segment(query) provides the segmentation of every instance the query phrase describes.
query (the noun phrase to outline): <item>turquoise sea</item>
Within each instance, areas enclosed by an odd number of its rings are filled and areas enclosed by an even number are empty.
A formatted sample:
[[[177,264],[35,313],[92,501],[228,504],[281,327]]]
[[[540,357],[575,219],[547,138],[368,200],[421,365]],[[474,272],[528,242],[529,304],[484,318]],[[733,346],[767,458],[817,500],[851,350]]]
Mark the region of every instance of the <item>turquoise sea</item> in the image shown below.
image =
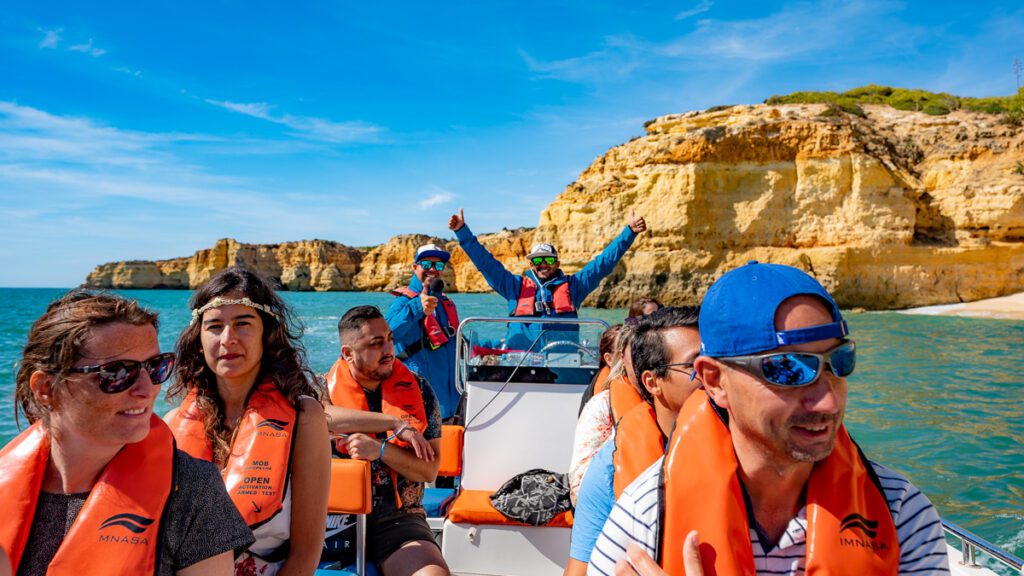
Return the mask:
[[[943,516],[1018,556],[1024,556],[1024,383],[1024,321],[902,315],[895,313],[859,313],[846,316],[859,347],[857,372],[850,377],[847,425],[869,456],[908,476],[931,498]],[[13,411],[14,368],[30,326],[50,301],[65,292],[60,289],[0,289],[0,301],[5,302],[0,316],[0,443],[5,443],[17,433]],[[352,305],[369,303],[385,307],[393,298],[385,293],[283,293],[306,325],[304,340],[313,369],[326,372],[337,355],[336,323],[339,316]],[[160,341],[164,350],[172,350],[177,335],[189,320],[188,291],[123,291],[124,295],[138,299],[161,313]],[[462,316],[504,315],[505,305],[497,295],[459,294],[453,295]],[[625,310],[586,310],[584,314],[614,323],[622,320]],[[167,410],[161,400],[159,412]]]

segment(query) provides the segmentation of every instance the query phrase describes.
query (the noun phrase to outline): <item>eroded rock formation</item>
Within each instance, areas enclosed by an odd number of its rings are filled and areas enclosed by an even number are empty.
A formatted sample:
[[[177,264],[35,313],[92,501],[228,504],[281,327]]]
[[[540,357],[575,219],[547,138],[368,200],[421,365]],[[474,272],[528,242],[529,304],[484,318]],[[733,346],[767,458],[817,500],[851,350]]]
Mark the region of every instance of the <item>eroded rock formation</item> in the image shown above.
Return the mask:
[[[822,281],[844,306],[883,309],[973,300],[1024,291],[1024,129],[1002,124],[997,116],[962,111],[939,117],[867,105],[865,118],[830,111],[826,105],[757,105],[661,117],[646,124],[646,135],[614,148],[596,160],[541,213],[539,227],[481,235],[481,240],[510,270],[518,273],[533,239],[558,244],[564,269],[575,272],[620,232],[632,210],[645,216],[651,230],[641,236],[616,270],[587,301],[592,306],[624,306],[640,295],[650,295],[671,303],[697,303],[715,277],[751,259],[801,266]],[[419,235],[402,235],[366,252],[327,241],[294,242],[271,246],[241,244],[227,239],[188,258],[151,262],[123,262],[101,265],[88,278],[89,285],[109,287],[195,287],[224,266],[238,263],[257,268],[293,290],[389,290],[408,281],[415,247],[426,242],[446,243],[453,254],[452,268],[444,276],[450,291],[485,291],[489,289],[455,242]]]

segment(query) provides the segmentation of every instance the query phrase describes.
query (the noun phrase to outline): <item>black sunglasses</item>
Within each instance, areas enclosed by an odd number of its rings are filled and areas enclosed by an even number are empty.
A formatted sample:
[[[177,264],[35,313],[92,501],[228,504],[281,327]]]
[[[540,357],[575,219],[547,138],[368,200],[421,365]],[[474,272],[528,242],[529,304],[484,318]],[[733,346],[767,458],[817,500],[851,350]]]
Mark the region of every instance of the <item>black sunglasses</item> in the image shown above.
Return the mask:
[[[540,266],[542,264],[546,264],[550,266],[558,262],[558,258],[551,256],[542,257],[540,256],[536,256],[531,259],[532,264],[536,266]]]
[[[139,374],[140,367],[145,368],[153,385],[160,385],[169,378],[175,362],[175,353],[167,352],[143,361],[125,360],[117,360],[99,365],[69,368],[67,372],[76,373],[98,373],[100,391],[109,394],[119,393],[131,388]]]
[[[662,364],[655,367],[659,369],[662,368],[669,370],[678,372],[684,374],[688,376],[691,375],[694,364],[693,362],[682,362],[680,363],[672,363]],[[685,370],[684,368],[690,368],[690,371]]]

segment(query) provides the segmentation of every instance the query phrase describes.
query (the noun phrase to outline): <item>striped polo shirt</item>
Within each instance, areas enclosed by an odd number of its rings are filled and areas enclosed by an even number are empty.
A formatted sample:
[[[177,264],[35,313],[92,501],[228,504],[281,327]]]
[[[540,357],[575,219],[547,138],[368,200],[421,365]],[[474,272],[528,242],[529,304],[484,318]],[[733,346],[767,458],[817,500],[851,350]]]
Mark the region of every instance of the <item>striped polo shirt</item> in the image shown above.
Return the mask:
[[[879,464],[872,462],[880,481],[894,521],[900,546],[899,574],[919,576],[949,575],[946,546],[940,519],[934,507],[924,494],[901,475]],[[658,540],[658,487],[662,458],[653,464],[622,493],[603,528],[590,557],[588,575],[612,576],[615,572],[615,562],[625,557],[628,544],[638,542],[653,558]],[[757,531],[751,527],[750,535],[757,574],[767,576],[789,575],[800,576],[804,574],[807,520],[805,506],[789,523],[783,536],[775,547],[766,550]]]

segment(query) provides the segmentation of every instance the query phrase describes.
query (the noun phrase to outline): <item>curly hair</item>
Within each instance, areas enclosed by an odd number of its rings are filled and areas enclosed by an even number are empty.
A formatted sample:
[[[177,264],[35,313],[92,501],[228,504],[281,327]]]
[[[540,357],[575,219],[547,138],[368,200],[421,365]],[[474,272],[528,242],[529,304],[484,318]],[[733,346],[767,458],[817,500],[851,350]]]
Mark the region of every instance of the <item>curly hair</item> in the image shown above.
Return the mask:
[[[64,393],[63,381],[70,368],[82,358],[83,351],[94,329],[113,323],[122,322],[138,326],[151,325],[156,329],[158,325],[158,315],[131,300],[109,293],[75,289],[49,304],[45,312],[32,325],[17,368],[15,399],[15,421],[18,422],[19,405],[30,424],[42,419],[44,427],[49,425],[49,411],[37,402],[30,386],[30,380],[33,373],[40,372],[54,376],[53,391],[54,396]]]
[[[190,300],[190,309],[197,310],[214,298],[235,295],[245,296],[254,302],[270,307],[273,315],[257,309],[263,323],[263,350],[257,382],[272,381],[292,404],[297,406],[299,397],[305,395],[322,401],[324,394],[323,384],[308,366],[305,349],[301,342],[303,328],[284,301],[275,293],[270,281],[255,272],[238,267],[230,267],[217,274],[198,289]],[[175,381],[168,390],[168,399],[182,397],[191,390],[196,390],[196,404],[214,452],[214,461],[220,465],[229,454],[235,426],[224,421],[225,408],[217,390],[216,377],[206,362],[201,341],[202,317],[185,328],[178,340],[176,347],[177,361],[175,369]]]

